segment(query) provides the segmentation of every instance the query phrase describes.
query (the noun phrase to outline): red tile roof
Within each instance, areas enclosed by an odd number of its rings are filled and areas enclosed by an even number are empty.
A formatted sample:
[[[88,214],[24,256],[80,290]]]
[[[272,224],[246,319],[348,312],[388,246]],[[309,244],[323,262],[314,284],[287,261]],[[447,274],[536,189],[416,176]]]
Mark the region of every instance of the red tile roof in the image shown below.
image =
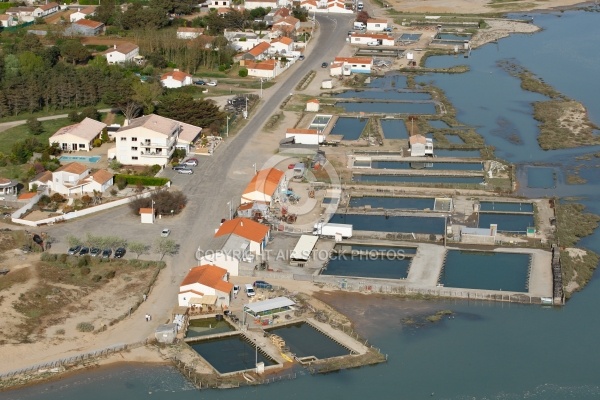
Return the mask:
[[[286,131],[286,133],[293,134],[318,134],[318,130],[314,129],[306,129],[292,128],[288,128]]]
[[[101,184],[103,184],[107,182],[111,179],[113,178],[113,174],[112,174],[106,170],[100,169],[92,174],[91,176],[93,180]]]
[[[215,237],[219,237],[224,235],[233,234],[254,242],[258,243],[262,242],[269,232],[269,228],[264,225],[247,218],[237,218],[225,221],[216,232]]]
[[[35,192],[26,192],[28,193],[24,193],[18,196],[18,200],[25,200],[30,199],[37,195],[37,193]]]
[[[151,208],[140,208],[140,211],[139,209],[140,214],[151,214],[153,213],[153,209]]]
[[[62,171],[76,174],[80,175],[89,169],[84,165],[76,162],[72,162],[57,168],[56,172]]]
[[[261,42],[248,51],[248,54],[250,54],[256,57],[262,54],[267,51],[270,47],[270,44],[267,42]]]
[[[192,268],[182,282],[180,286],[184,286],[198,283],[229,294],[233,288],[233,284],[222,279],[227,274],[227,270],[213,265],[203,265]]]
[[[173,72],[168,72],[164,74],[161,76],[161,80],[165,80],[169,77],[171,77],[175,80],[182,82],[184,82],[186,78],[191,77],[189,78],[193,77],[191,75],[181,71],[171,71]]]
[[[372,64],[373,60],[372,58],[356,57],[336,57],[335,60],[337,62],[344,62],[354,64]]]
[[[263,170],[259,171],[252,179],[245,189],[243,194],[251,193],[256,191],[261,192],[270,196],[274,194],[284,174],[283,172],[274,168],[270,168]]]
[[[45,10],[49,10],[60,6],[57,3],[53,2],[43,5],[40,5],[38,8],[45,11]]]
[[[411,144],[415,144],[419,143],[422,144],[426,144],[426,139],[424,136],[420,135],[414,135],[409,138],[410,145]]]
[[[266,60],[258,62],[250,62],[246,63],[246,68],[250,69],[267,70],[272,71],[275,69],[276,65],[276,60],[272,59],[268,60]]]
[[[104,26],[104,24],[103,23],[87,19],[81,19],[73,23],[75,24],[87,27],[94,29]]]

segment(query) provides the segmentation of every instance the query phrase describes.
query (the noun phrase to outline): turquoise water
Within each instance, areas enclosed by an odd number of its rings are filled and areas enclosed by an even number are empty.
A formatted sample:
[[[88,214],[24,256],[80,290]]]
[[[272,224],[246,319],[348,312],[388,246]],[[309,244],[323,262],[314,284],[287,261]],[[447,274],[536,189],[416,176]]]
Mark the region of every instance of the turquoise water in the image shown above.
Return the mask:
[[[330,133],[332,135],[343,135],[343,140],[357,140],[361,135],[369,119],[364,118],[358,119],[360,118],[339,117]]]
[[[526,292],[529,266],[531,257],[527,254],[459,251],[450,249],[447,254],[440,282],[448,287],[493,290],[500,290],[518,292]]]
[[[425,217],[403,216],[368,215],[356,214],[334,214],[330,222],[333,223],[352,224],[354,230],[394,232],[412,233],[432,233],[441,234],[444,230],[444,220],[440,217]]]
[[[506,202],[498,202],[480,201],[480,211],[488,211],[511,212],[534,212],[533,204],[524,202],[520,203]]]
[[[382,119],[381,124],[383,131],[383,135],[385,139],[408,139],[408,132],[404,120],[398,119]]]
[[[484,228],[489,228],[490,224],[498,224],[498,231],[503,232],[516,232],[525,233],[528,227],[535,227],[533,214],[489,214],[481,212],[479,216],[479,227]]]
[[[482,163],[462,163],[458,162],[454,163],[442,162],[428,162],[425,169],[428,170],[458,170],[462,171],[471,170],[480,171],[484,168]],[[411,163],[399,161],[372,161],[371,164],[372,168],[381,169],[412,169],[415,167]]]
[[[289,325],[283,327],[271,329],[267,331],[282,337],[292,353],[299,357],[314,356],[319,359],[323,359],[345,355],[349,354],[349,351],[322,334],[309,324],[305,323]]]
[[[221,373],[225,373],[244,370],[254,368],[256,364],[257,357],[259,362],[264,362],[265,366],[276,365],[274,361],[266,357],[259,351],[257,352],[255,347],[243,339],[238,335],[233,336],[220,339],[211,339],[191,344],[191,347],[216,369]]]
[[[375,102],[364,101],[360,102],[339,102],[334,105],[341,107],[347,112],[383,113],[390,114],[398,113],[399,114],[436,114],[436,109],[435,104],[431,102],[414,103],[394,102],[390,103],[382,102]]]
[[[330,275],[354,277],[374,278],[383,279],[404,279],[408,276],[408,271],[412,259],[395,259],[383,257],[379,258],[367,257],[344,255],[334,256],[329,262],[326,268],[322,273],[324,275]]]
[[[434,198],[420,198],[398,197],[385,197],[366,196],[362,197],[352,197],[349,203],[350,207],[361,207],[368,205],[374,208],[399,209],[421,210],[428,209],[433,209],[435,200]]]
[[[69,162],[79,162],[94,163],[98,162],[101,158],[101,156],[80,156],[64,155],[59,158],[59,161],[64,162],[62,163]]]
[[[182,400],[195,399],[304,399],[313,393],[321,398],[355,400],[367,398],[477,400],[595,400],[600,398],[600,359],[596,350],[600,325],[597,308],[600,303],[600,281],[597,270],[590,284],[581,292],[574,295],[564,308],[547,308],[527,305],[469,301],[425,301],[421,306],[435,310],[452,309],[456,314],[455,318],[415,328],[404,325],[400,316],[406,306],[410,312],[418,312],[419,308],[397,299],[380,296],[360,296],[331,301],[336,307],[359,310],[355,315],[355,327],[390,358],[385,364],[324,375],[299,374],[297,379],[276,384],[225,391],[194,391],[176,371],[168,367],[127,366],[93,370],[55,382],[0,394],[1,399],[85,400],[128,399]],[[548,151],[539,150],[536,139],[537,123],[531,116],[530,100],[543,99],[538,95],[521,91],[519,81],[495,68],[498,59],[516,59],[569,97],[583,101],[594,123],[600,124],[600,109],[595,82],[600,61],[600,14],[588,12],[561,12],[535,15],[534,22],[545,30],[531,35],[516,35],[473,51],[469,59],[446,57],[428,59],[431,64],[469,64],[471,72],[464,74],[429,75],[419,79],[434,82],[443,89],[455,106],[461,123],[473,125],[489,145],[495,146],[498,157],[519,163],[549,162],[572,166],[574,156],[600,150],[595,148]],[[600,213],[600,178],[592,163],[576,162],[583,165],[580,175],[589,180],[586,185],[568,185],[558,182],[551,195],[579,196],[590,212]],[[600,238],[597,233],[582,240],[581,245],[600,253]],[[507,140],[504,133],[517,132],[523,141],[519,144]],[[523,180],[519,193],[538,193]],[[382,79],[375,79],[372,86],[390,85]]]
[[[480,184],[484,181],[482,177],[443,176],[421,176],[413,175],[409,176],[393,175],[380,175],[358,174],[354,174],[353,179],[358,182],[370,182],[393,183],[398,183],[402,182],[409,183],[421,183],[444,184],[451,184],[455,183],[462,184]]]

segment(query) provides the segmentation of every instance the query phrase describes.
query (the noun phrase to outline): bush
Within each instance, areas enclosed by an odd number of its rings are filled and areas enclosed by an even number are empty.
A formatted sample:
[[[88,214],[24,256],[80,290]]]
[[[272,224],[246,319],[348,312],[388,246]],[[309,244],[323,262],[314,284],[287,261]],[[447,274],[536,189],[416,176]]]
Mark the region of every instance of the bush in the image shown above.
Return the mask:
[[[96,147],[100,147],[102,144],[103,143],[101,139],[100,138],[96,138],[93,142],[93,146]]]
[[[84,267],[90,264],[90,257],[89,255],[85,255],[85,256],[79,258],[77,263],[78,267]]]
[[[39,135],[44,132],[43,126],[42,125],[40,121],[39,121],[35,118],[29,118],[26,123],[29,130],[33,135]]]
[[[40,258],[42,262],[43,261],[48,262],[53,262],[57,261],[59,255],[58,254],[54,254],[45,252],[43,253],[42,253]],[[62,255],[66,256],[67,255],[61,254],[62,257]]]
[[[54,193],[50,198],[53,202],[60,203],[65,202],[66,200],[64,196],[63,196],[59,193]]]
[[[151,167],[151,172],[154,176],[155,175],[163,168],[159,165],[156,164]]]
[[[238,73],[239,76],[242,77],[247,77],[248,75],[248,70],[244,68],[245,69],[240,69]]]
[[[88,322],[81,322],[77,324],[76,329],[81,332],[90,332],[94,331],[94,325]]]
[[[105,276],[107,280],[108,279],[111,279],[115,277],[116,273],[116,271],[114,270],[110,270],[112,271],[107,272]]]
[[[61,263],[66,263],[68,256],[67,254],[60,254],[58,257],[58,261]]]
[[[65,330],[61,328],[62,329],[57,329],[55,333],[57,335],[63,335],[65,334]]]
[[[128,183],[126,179],[121,175],[117,175],[116,179],[115,177],[115,182],[119,190],[124,190]]]
[[[92,281],[97,283],[98,282],[102,279],[102,276],[98,275],[95,275],[92,277]]]
[[[132,185],[155,186],[164,186],[170,180],[166,178],[161,178],[145,176],[128,175],[120,174],[115,176],[115,181],[120,190],[122,190],[119,184],[119,181],[124,182],[123,188],[129,184]]]
[[[91,271],[89,267],[85,267],[81,268],[80,272],[82,276],[84,276],[89,275]]]

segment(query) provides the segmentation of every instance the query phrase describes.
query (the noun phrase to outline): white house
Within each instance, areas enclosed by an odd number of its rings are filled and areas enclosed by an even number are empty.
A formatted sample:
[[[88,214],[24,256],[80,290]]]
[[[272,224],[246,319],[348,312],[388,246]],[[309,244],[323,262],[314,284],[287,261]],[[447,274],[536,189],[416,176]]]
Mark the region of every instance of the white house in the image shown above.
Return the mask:
[[[104,54],[109,64],[120,64],[128,62],[133,62],[135,57],[139,55],[139,47],[133,43],[125,42],[126,43],[115,44],[112,49],[108,49]]]
[[[233,290],[233,285],[228,280],[228,274],[225,269],[212,265],[201,265],[191,269],[180,285],[178,297],[178,304],[185,307],[196,306],[202,306],[226,308],[229,307],[230,298]]]
[[[198,37],[204,33],[204,28],[183,27],[179,27],[176,34],[178,39],[194,39]]]
[[[269,53],[275,54],[275,53],[283,55],[287,55],[292,54],[294,41],[288,37],[280,37],[274,40],[270,43]]]
[[[115,158],[121,163],[127,165],[153,165],[157,164],[163,166],[167,164],[174,151],[177,146],[179,136],[196,136],[200,133],[201,128],[174,120],[153,114],[131,120],[129,124],[121,128],[114,134],[116,147],[115,150]]]
[[[288,16],[278,21],[273,24],[272,31],[278,31],[285,35],[290,35],[297,31],[300,27],[300,20],[292,16]]]
[[[90,16],[94,16],[95,14],[95,7],[87,7],[83,9],[79,8],[69,16],[71,24],[72,23]]]
[[[247,251],[256,255],[261,255],[270,237],[270,231],[268,226],[259,223],[247,218],[236,218],[234,219],[223,222],[215,234],[215,238],[221,238],[226,241],[233,237],[236,237],[247,243]],[[237,245],[236,250],[241,248],[241,246]]]
[[[334,59],[334,63],[342,63],[344,68],[348,68],[353,73],[361,73],[370,74],[373,63],[373,59],[365,57],[337,57]]]
[[[52,2],[42,5],[41,5],[35,8],[32,14],[32,16],[36,18],[41,17],[45,17],[54,13],[59,12],[60,8],[59,4]]]
[[[414,135],[409,137],[409,145],[411,154],[411,157],[433,156],[433,140],[425,137],[421,135]]]
[[[313,145],[317,145],[323,143],[325,136],[323,133],[316,129],[307,129],[291,128],[286,129],[286,139],[294,138],[295,143],[300,144]]]
[[[231,5],[229,0],[209,0],[207,3],[209,8],[219,8],[223,7],[225,8],[229,8],[230,6]]]
[[[259,43],[242,56],[242,60],[259,61],[265,59],[267,55],[268,51],[270,47],[270,43],[262,41]]]
[[[274,168],[268,168],[257,172],[252,179],[243,192],[240,203],[242,204],[255,201],[260,201],[272,205],[287,188],[287,181],[283,172]]]
[[[336,1],[332,1],[327,3],[327,12],[332,13],[352,13],[353,11],[349,9],[348,10],[343,2]]]
[[[0,14],[0,25],[3,27],[9,27],[13,26],[17,24],[16,21],[15,17],[12,16],[14,15],[4,14]]]
[[[60,128],[56,133],[49,138],[49,144],[52,145],[57,142],[59,148],[63,151],[90,151],[93,147],[93,141],[97,138],[99,138],[102,132],[107,126],[106,124],[86,117],[84,120],[79,123]]]
[[[388,28],[388,23],[387,19],[376,18],[372,18],[367,20],[367,28],[366,26],[367,31],[379,32],[383,32],[384,30]]]
[[[185,86],[192,85],[193,83],[192,76],[189,74],[175,69],[174,71],[168,72],[161,76],[161,83],[164,87],[169,88],[179,88]]]
[[[91,173],[89,168],[82,164],[75,162],[62,166],[53,172],[47,171],[35,177],[29,184],[30,190],[34,185],[41,186],[45,185],[52,191],[68,196],[75,194],[79,194],[92,193],[96,191],[103,193],[113,185],[113,175],[105,170],[101,170]]]
[[[371,42],[376,41],[383,46],[394,46],[395,42],[393,37],[385,34],[365,34],[355,33],[350,36],[350,43],[358,45],[367,45]]]
[[[318,99],[312,99],[306,102],[306,111],[309,112],[318,112],[320,108],[320,103]]]
[[[279,61],[272,59],[258,62],[246,62],[245,66],[248,70],[248,76],[252,76],[262,78],[270,79],[274,78],[279,75],[280,71],[279,65]]]
[[[229,254],[225,252],[221,251],[215,251],[202,257],[201,257],[199,261],[200,265],[210,264],[225,269],[230,276],[239,276],[239,259],[233,254]]]
[[[278,1],[276,0],[245,0],[244,5],[245,8],[249,10],[255,9],[261,7],[266,9],[268,8],[273,9],[278,7]]]
[[[310,12],[311,11],[315,12],[319,7],[316,1],[314,0],[304,0],[300,3],[300,7],[305,9]]]
[[[140,217],[140,222],[144,224],[153,224],[155,220],[154,212],[153,208],[141,208],[139,209]]]

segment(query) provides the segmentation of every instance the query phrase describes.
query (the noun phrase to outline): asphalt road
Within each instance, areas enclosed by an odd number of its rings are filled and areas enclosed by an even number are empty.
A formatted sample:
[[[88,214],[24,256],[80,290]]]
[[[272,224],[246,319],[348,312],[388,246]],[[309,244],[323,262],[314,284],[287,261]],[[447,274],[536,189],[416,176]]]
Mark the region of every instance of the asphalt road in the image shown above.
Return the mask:
[[[70,234],[83,237],[88,233],[96,235],[115,235],[135,241],[151,244],[160,236],[160,230],[168,226],[172,231],[171,238],[181,245],[178,255],[166,258],[168,266],[161,274],[158,286],[137,313],[149,312],[162,320],[168,316],[176,300],[180,282],[190,268],[198,265],[195,258],[196,250],[208,245],[220,223],[221,218],[227,218],[229,213],[228,202],[232,200],[237,206],[242,191],[253,175],[255,163],[259,168],[272,154],[260,153],[252,142],[260,134],[261,128],[271,115],[278,111],[281,103],[295,88],[299,81],[312,69],[318,69],[323,61],[331,61],[343,47],[354,15],[318,15],[317,20],[319,28],[304,61],[298,62],[277,80],[277,84],[265,91],[263,99],[244,128],[220,146],[212,157],[200,157],[200,165],[196,167],[194,175],[181,175],[166,169],[163,174],[172,179],[174,185],[188,196],[188,204],[180,216],[161,218],[155,225],[141,224],[128,207],[121,207],[43,229],[58,240],[51,250],[63,252],[67,250],[66,236]],[[117,327],[111,336],[120,342],[129,342],[143,339],[152,333],[153,325],[143,324],[133,329],[124,322]],[[157,258],[157,255],[145,255],[146,259]],[[126,258],[135,256],[129,253]]]

